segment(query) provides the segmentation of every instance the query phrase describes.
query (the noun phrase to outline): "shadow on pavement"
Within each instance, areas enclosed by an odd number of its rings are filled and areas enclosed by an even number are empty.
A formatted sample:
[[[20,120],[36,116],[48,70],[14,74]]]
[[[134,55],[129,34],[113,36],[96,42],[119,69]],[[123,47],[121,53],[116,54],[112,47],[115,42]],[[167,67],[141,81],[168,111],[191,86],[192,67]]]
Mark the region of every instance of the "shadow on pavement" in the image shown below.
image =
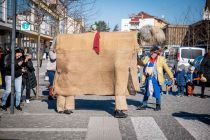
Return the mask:
[[[113,115],[114,115],[115,106],[115,102],[114,98],[113,100],[98,100],[82,99],[76,99],[75,102],[75,110],[98,110],[105,111],[110,114]],[[57,99],[53,100],[44,99],[43,101],[42,99],[42,102],[46,102],[48,105],[48,109],[52,109],[56,111],[56,103]],[[130,99],[127,99],[127,104],[130,105],[136,106],[136,107],[140,105],[141,104],[143,104],[139,101],[134,100]],[[149,106],[148,108],[150,108]]]
[[[210,125],[210,115],[208,114],[198,114],[186,112],[180,112],[178,113],[173,113],[172,116],[181,118],[189,120],[197,120],[202,122],[208,125]]]

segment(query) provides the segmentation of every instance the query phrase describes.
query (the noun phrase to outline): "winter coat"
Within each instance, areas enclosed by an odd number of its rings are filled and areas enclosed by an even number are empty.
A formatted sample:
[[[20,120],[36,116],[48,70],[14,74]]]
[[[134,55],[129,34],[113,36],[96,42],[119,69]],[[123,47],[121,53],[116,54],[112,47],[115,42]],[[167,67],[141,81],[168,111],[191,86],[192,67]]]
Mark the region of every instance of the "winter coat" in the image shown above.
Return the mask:
[[[183,69],[182,71],[177,71],[176,75],[175,73],[176,81],[177,85],[180,86],[186,86],[186,73]]]
[[[205,54],[204,58],[201,63],[201,73],[205,76],[203,77],[207,78],[208,83],[210,80],[210,57],[208,57],[208,54]]]
[[[6,74],[7,76],[11,76],[11,54],[9,54],[5,56],[5,66]],[[17,64],[21,61],[23,61],[22,56],[21,58],[17,60],[16,58],[15,61],[15,78],[22,76],[22,66],[20,66]]]
[[[33,66],[33,64],[31,60],[28,60],[28,62],[24,63],[24,67],[26,70],[25,74],[24,72],[23,75],[23,80],[25,81],[26,85],[26,89],[32,89],[36,87],[37,85],[36,77],[34,72],[35,70]]]
[[[173,78],[173,74],[168,66],[164,57],[160,56],[158,56],[157,61],[157,65],[158,79],[159,85],[163,85],[165,80],[164,78],[163,71],[164,70],[165,70],[167,74],[168,74],[171,79]],[[146,65],[149,60],[149,57],[145,57],[143,60],[139,60],[142,62],[137,62],[141,65]],[[142,84],[146,83],[145,82],[146,76],[144,73],[142,76]]]

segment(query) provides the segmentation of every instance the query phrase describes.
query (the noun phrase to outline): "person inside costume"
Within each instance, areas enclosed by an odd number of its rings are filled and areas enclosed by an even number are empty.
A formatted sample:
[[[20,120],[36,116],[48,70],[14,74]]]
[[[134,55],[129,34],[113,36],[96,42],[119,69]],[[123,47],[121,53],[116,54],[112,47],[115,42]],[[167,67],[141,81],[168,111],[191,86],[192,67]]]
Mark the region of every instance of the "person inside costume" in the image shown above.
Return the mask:
[[[146,92],[145,92],[143,100],[143,105],[140,106],[136,109],[139,110],[146,110],[148,99],[151,95],[152,96],[156,98],[156,108],[153,110],[157,111],[161,110],[161,85],[165,84],[164,83],[163,68],[169,76],[172,81],[173,79],[173,75],[170,69],[166,63],[166,61],[164,57],[160,56],[160,51],[158,46],[153,46],[151,49],[150,53],[150,57],[146,57],[143,59],[144,67],[144,72],[142,76],[142,83],[145,83]]]

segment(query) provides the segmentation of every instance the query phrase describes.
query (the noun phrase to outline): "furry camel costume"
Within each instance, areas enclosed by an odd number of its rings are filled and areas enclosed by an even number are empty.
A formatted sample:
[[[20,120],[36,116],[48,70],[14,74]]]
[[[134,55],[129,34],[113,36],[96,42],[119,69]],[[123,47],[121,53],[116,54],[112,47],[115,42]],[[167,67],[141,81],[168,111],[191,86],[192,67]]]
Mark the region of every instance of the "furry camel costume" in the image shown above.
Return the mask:
[[[126,95],[128,95],[128,91],[127,86],[128,82],[129,68],[131,73],[134,86],[137,91],[139,86],[137,79],[137,53],[138,47],[137,36],[138,32],[100,32],[100,53],[99,55],[95,53],[92,48],[95,33],[88,33],[68,35],[58,35],[56,41],[55,48],[57,55],[57,68],[54,83],[54,93],[58,94],[57,107],[58,111],[63,109],[65,107],[64,104],[68,105],[68,109],[74,109],[75,105],[74,100],[74,96],[87,94],[90,95],[92,94],[97,95],[115,95],[115,110],[127,110]],[[147,32],[139,32],[140,36],[140,39],[146,42],[157,40],[155,27],[149,28]],[[151,34],[151,38],[144,39],[148,36],[144,34]]]

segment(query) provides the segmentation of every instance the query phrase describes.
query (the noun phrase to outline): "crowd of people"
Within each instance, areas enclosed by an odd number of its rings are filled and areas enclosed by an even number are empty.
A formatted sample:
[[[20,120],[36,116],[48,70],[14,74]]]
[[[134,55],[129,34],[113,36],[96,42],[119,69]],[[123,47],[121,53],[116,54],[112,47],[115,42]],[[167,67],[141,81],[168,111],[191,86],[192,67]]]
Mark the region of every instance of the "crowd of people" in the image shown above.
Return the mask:
[[[17,110],[22,110],[21,106],[20,105],[21,101],[23,100],[22,97],[24,89],[26,89],[26,102],[29,103],[30,97],[30,93],[31,89],[35,88],[37,84],[35,74],[34,72],[35,70],[33,66],[32,59],[31,61],[32,56],[27,51],[27,49],[23,49],[19,47],[15,47],[15,59],[14,63],[15,71],[14,70],[15,76],[15,106]],[[2,99],[2,108],[3,110],[7,110],[7,104],[8,98],[11,92],[11,79],[12,81],[11,72],[12,70],[11,65],[12,61],[11,60],[11,52],[8,48],[6,52],[1,58],[1,69],[2,83],[2,87],[5,89],[4,92]]]
[[[172,94],[172,87],[176,86],[177,92],[176,90],[175,95],[178,97],[189,96],[193,96],[194,92],[194,89],[195,85],[200,85],[201,87],[201,92],[200,97],[202,98],[206,98],[205,93],[204,95],[205,88],[209,82],[210,74],[210,49],[204,56],[204,57],[200,64],[200,69],[195,68],[192,64],[186,70],[186,66],[184,65],[183,64],[178,66],[176,70],[172,70],[174,69],[169,65],[169,67],[174,76],[174,80],[169,80],[171,79],[167,72],[164,75],[165,79],[164,84],[166,88],[165,91],[166,94]]]

